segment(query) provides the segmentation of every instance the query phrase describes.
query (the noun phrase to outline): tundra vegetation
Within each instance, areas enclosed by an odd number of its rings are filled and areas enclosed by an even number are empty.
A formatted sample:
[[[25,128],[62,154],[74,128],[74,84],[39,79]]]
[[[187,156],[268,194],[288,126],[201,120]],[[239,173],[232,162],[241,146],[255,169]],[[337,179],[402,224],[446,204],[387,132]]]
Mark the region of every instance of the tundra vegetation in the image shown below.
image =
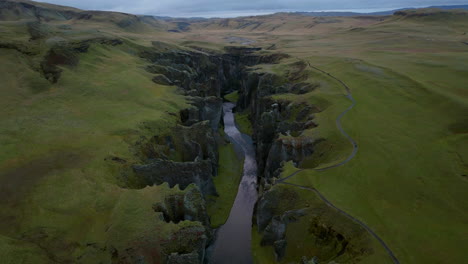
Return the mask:
[[[383,245],[360,224],[337,210],[342,210],[372,229],[391,249],[401,263],[465,263],[468,232],[468,93],[468,12],[460,10],[417,9],[386,16],[318,17],[284,13],[262,16],[225,19],[159,19],[113,12],[89,11],[23,0],[1,0],[0,6],[0,193],[2,200],[0,215],[0,259],[5,263],[202,263],[208,259],[217,228],[228,218],[242,174],[243,157],[223,132],[222,101],[236,102],[236,122],[241,131],[254,139],[258,166],[259,196],[253,219],[252,252],[255,263],[393,263]],[[359,151],[348,163],[332,169],[322,170],[346,160],[354,147],[337,127],[336,118],[351,105],[349,91],[357,104],[341,120],[342,128],[358,143]],[[330,206],[316,193],[309,190],[315,188],[337,208]]]

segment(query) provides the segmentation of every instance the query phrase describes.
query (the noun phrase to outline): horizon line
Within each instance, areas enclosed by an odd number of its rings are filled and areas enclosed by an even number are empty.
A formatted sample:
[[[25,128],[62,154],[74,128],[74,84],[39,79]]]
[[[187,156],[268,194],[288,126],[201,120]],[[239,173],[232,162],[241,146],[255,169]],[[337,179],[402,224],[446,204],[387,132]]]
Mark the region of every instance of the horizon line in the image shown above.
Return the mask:
[[[280,9],[270,10],[253,10],[231,11],[214,11],[198,12],[190,13],[172,14],[172,15],[163,13],[159,14],[153,14],[147,13],[141,15],[158,17],[177,18],[203,18],[207,19],[220,18],[233,18],[255,16],[260,16],[271,15],[281,13],[334,13],[332,12],[341,13],[347,13],[368,14],[393,11],[404,9],[414,9],[435,7],[444,6],[464,6],[459,4],[453,4],[451,5],[432,5],[405,7],[374,8],[346,9],[335,9],[313,10]],[[118,9],[111,10],[109,11],[122,12],[122,11]]]

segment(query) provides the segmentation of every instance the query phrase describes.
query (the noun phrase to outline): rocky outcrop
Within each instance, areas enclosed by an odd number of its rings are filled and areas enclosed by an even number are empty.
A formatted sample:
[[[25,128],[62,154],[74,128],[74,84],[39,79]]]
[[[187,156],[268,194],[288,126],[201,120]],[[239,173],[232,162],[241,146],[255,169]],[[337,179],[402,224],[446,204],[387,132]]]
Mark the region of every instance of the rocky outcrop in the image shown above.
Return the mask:
[[[306,213],[306,209],[302,209],[300,210],[288,211],[281,215],[274,216],[266,227],[263,231],[263,236],[261,242],[261,246],[273,246],[276,256],[277,261],[279,261],[284,257],[286,249],[287,244],[286,237],[286,230],[289,223],[297,221],[299,217],[303,217]]]
[[[207,213],[205,200],[203,196],[198,189],[194,188],[185,194],[183,202],[184,206],[184,220],[201,222],[203,225],[208,226],[210,222],[209,217]]]
[[[165,197],[164,202],[161,202],[154,205],[153,208],[156,212],[161,212],[165,221],[168,222],[178,223],[181,221],[197,221],[202,223],[203,225],[208,226],[209,224],[209,218],[206,211],[206,207],[204,198],[200,191],[196,188],[192,188],[184,193],[183,192],[169,195]]]
[[[31,37],[30,39],[32,40],[36,40],[44,38],[50,35],[50,30],[48,25],[41,23],[38,21],[32,21],[34,22],[30,22],[26,23],[27,29]]]
[[[292,210],[283,210],[285,202],[289,205],[295,205],[299,198],[297,194],[287,189],[283,189],[273,188],[272,190],[266,191],[258,201],[256,209],[256,221],[258,230],[263,236],[261,242],[261,246],[273,246],[278,261],[282,259],[284,256],[287,244],[286,237],[286,233],[288,224],[296,221],[307,214],[307,208]],[[288,201],[285,201],[285,197],[287,197]]]
[[[183,254],[173,253],[168,257],[167,264],[199,264],[200,262],[200,258],[197,252],[193,252],[191,253]]]
[[[119,39],[94,38],[88,40],[69,43],[61,43],[54,46],[50,49],[44,57],[40,65],[41,72],[44,77],[52,83],[56,83],[59,79],[61,75],[62,70],[57,66],[74,66],[78,65],[79,61],[79,54],[87,52],[91,44],[95,43],[114,46],[124,43]]]
[[[46,55],[40,65],[43,76],[52,83],[56,83],[60,77],[62,70],[57,66],[63,65],[72,66],[76,66],[79,61],[78,53],[86,52],[90,45],[79,45],[75,46],[69,45],[58,45],[51,48]]]
[[[205,53],[176,50],[162,52],[158,52],[153,49],[141,50],[139,56],[151,62],[153,64],[147,67],[147,71],[156,74],[161,74],[168,78],[172,84],[178,86],[185,95],[204,97],[212,96],[220,98],[223,90],[227,82],[226,78],[231,76],[225,75],[224,67],[228,67],[229,63],[225,63],[219,56],[211,56]]]
[[[158,185],[167,182],[172,187],[179,185],[183,190],[192,183],[196,184],[205,195],[217,195],[212,178],[213,177],[211,161],[209,160],[203,160],[191,162],[178,162],[163,160],[155,160],[154,162],[143,165],[134,165],[133,168],[136,174],[142,178],[143,178],[147,185]]]
[[[23,54],[30,56],[38,55],[40,52],[40,50],[38,46],[33,46],[23,42],[17,41],[10,41],[6,42],[0,42],[0,49],[12,49],[17,51]]]
[[[318,126],[314,121],[314,114],[322,111],[315,106],[305,103],[297,103],[286,100],[280,100],[272,99],[271,95],[281,93],[290,92],[294,84],[288,83],[288,79],[277,76],[273,77],[269,74],[264,75],[260,74],[250,74],[241,93],[239,101],[240,103],[239,108],[250,110],[251,116],[253,121],[254,133],[253,137],[256,143],[256,154],[260,177],[267,180],[278,175],[278,171],[283,161],[293,161],[299,167],[302,160],[313,153],[313,148],[317,141],[309,137],[301,135],[303,131]]]
[[[191,68],[184,64],[174,64],[169,61],[165,60],[159,60],[156,62],[160,64],[155,63],[147,66],[146,70],[151,73],[158,74],[162,75],[169,80],[169,84],[164,85],[176,85],[185,87],[189,86],[192,79],[196,78],[196,74]],[[154,82],[158,81],[153,79]]]
[[[285,138],[279,138],[275,140],[271,147],[266,160],[265,171],[264,179],[268,180],[274,177],[278,178],[281,172],[281,163],[286,161],[293,161],[295,166],[300,167],[302,161],[307,157],[313,154],[316,141],[309,137],[287,137]]]
[[[196,184],[204,195],[217,195],[215,187],[213,183],[213,177],[217,175],[219,154],[218,154],[216,133],[208,120],[196,123],[189,127],[181,126],[176,127],[170,135],[162,136],[156,136],[140,146],[143,164],[133,165],[133,171],[145,185],[161,184],[167,182],[172,187],[179,185],[180,188],[185,189],[191,184]]]
[[[179,223],[181,221],[185,220],[184,194],[170,194],[165,197],[163,202],[158,203],[153,206],[153,209],[157,212],[162,213],[163,219],[167,222]]]
[[[264,192],[257,202],[255,214],[257,227],[260,232],[263,232],[275,217],[278,216],[289,215],[288,210],[283,210],[283,205],[293,205],[297,203],[299,199],[298,193],[286,188],[276,188],[276,187]]]
[[[168,51],[160,52],[150,49],[142,50],[139,55],[152,63],[147,67],[147,71],[156,74],[161,74],[167,77],[172,83],[180,88],[186,95],[202,97],[206,97],[213,96],[218,98],[235,90],[239,90],[242,85],[247,66],[266,63],[275,63],[288,56],[284,54],[272,54],[259,56],[258,54],[253,54],[260,49],[231,47],[226,49],[226,54],[211,54],[200,51],[190,51],[173,49]]]
[[[335,253],[337,257],[345,253],[347,249],[348,244],[350,243],[340,231],[336,230],[334,226],[324,221],[318,216],[313,218],[310,224],[309,231],[316,239],[316,244],[327,248]]]
[[[171,160],[177,162],[190,162],[208,160],[211,162],[212,170],[212,175],[217,175],[218,157],[218,142],[220,138],[216,131],[213,130],[209,121],[202,121],[189,126],[177,126],[171,130],[171,133],[162,135],[156,135],[150,139],[143,138],[136,144],[137,154],[140,158],[142,162],[147,164],[152,163],[156,160]]]
[[[209,231],[205,228],[192,226],[192,227],[183,228],[172,234],[170,238],[163,242],[162,245],[164,255],[164,263],[186,263],[188,264],[193,263],[200,264],[204,263],[205,255],[205,250],[212,237],[211,231]]]
[[[256,212],[256,219],[257,229],[262,236],[261,243],[262,246],[270,246],[274,249],[278,262],[284,255],[288,240],[287,233],[290,224],[299,221],[303,231],[303,239],[308,241],[311,255],[308,258],[312,257],[316,263],[329,263],[335,261],[345,260],[350,263],[371,253],[370,236],[361,226],[327,205],[323,203],[311,196],[304,197],[300,190],[286,185],[277,185],[264,192],[257,203]]]
[[[317,83],[311,83],[305,82],[303,83],[298,83],[294,84],[288,89],[290,93],[297,94],[305,94],[313,91],[316,89],[321,85]]]
[[[152,81],[157,84],[166,85],[172,85],[173,83],[169,78],[162,74],[160,74],[158,75],[154,77],[153,77]]]
[[[189,100],[193,107],[183,110],[180,114],[182,123],[186,126],[190,126],[198,122],[208,120],[212,129],[217,131],[222,120],[222,108],[223,100],[218,97],[211,96],[203,98],[201,97],[191,97]]]
[[[308,260],[308,258],[304,256],[303,256],[301,260],[301,264],[318,264],[318,259],[315,257],[311,258],[313,259]],[[332,263],[328,263],[331,264],[335,264],[335,262],[330,262]]]

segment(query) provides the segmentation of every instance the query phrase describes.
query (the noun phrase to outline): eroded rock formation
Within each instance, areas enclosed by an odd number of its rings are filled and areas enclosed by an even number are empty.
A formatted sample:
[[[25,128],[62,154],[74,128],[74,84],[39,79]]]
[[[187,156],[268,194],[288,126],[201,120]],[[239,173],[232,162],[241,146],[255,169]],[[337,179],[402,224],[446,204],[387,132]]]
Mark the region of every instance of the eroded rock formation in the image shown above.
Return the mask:
[[[209,218],[207,214],[205,202],[204,198],[202,194],[198,188],[192,188],[186,192],[182,192],[169,195],[165,197],[164,202],[156,203],[152,208],[157,212],[161,212],[165,221],[168,222],[178,223],[182,221],[197,221],[202,223],[203,225],[208,226],[209,224]]]
[[[204,227],[189,227],[187,228],[183,228],[175,233],[167,240],[163,242],[162,246],[164,254],[165,263],[175,264],[182,263],[203,263],[205,256],[205,249],[210,239],[211,235],[211,231]]]
[[[206,229],[197,231],[192,229],[176,233],[163,246],[165,257],[165,263],[203,263],[206,248],[211,243],[212,233],[209,223],[209,218],[206,212],[205,195],[217,195],[217,191],[213,183],[213,177],[217,176],[219,158],[218,146],[222,138],[218,132],[222,121],[222,96],[235,90],[244,85],[242,78],[246,73],[247,66],[263,62],[274,62],[285,56],[281,55],[269,55],[265,57],[253,54],[258,49],[228,48],[226,54],[209,54],[204,52],[170,49],[167,46],[164,53],[153,49],[144,49],[138,55],[152,63],[145,69],[154,75],[153,82],[162,85],[176,85],[180,93],[186,95],[190,106],[180,112],[180,124],[172,129],[171,133],[155,135],[151,138],[142,138],[136,143],[135,150],[141,162],[132,165],[133,172],[142,185],[158,185],[167,182],[170,187],[179,187],[186,192],[174,193],[166,196],[163,201],[154,205],[153,209],[160,214],[163,220],[167,222],[178,223],[185,221],[200,221]],[[285,243],[274,241],[279,248],[284,248]],[[184,236],[188,236],[188,241],[180,241]]]
[[[133,167],[136,174],[143,178],[147,183],[149,185],[157,184],[158,185],[167,182],[172,187],[179,185],[183,190],[189,185],[193,183],[197,185],[204,194],[216,195],[216,191],[212,179],[213,175],[212,172],[211,161],[207,160],[203,160],[190,162],[177,162],[165,160],[156,160],[150,164],[140,165],[136,165]]]

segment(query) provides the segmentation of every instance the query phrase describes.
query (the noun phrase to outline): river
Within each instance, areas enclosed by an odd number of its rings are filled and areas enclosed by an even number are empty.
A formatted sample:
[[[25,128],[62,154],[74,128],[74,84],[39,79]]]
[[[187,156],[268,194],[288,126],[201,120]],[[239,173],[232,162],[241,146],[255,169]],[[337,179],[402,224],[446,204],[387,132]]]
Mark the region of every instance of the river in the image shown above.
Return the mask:
[[[241,133],[235,125],[234,116],[232,110],[236,105],[232,103],[223,103],[225,133],[229,136],[230,141],[235,145],[236,149],[242,152],[244,157],[244,164],[242,180],[239,186],[237,195],[232,208],[227,222],[217,230],[217,234],[213,249],[210,264],[246,264],[253,263],[251,248],[252,219],[254,207],[257,199],[257,167],[254,147],[250,137]]]

